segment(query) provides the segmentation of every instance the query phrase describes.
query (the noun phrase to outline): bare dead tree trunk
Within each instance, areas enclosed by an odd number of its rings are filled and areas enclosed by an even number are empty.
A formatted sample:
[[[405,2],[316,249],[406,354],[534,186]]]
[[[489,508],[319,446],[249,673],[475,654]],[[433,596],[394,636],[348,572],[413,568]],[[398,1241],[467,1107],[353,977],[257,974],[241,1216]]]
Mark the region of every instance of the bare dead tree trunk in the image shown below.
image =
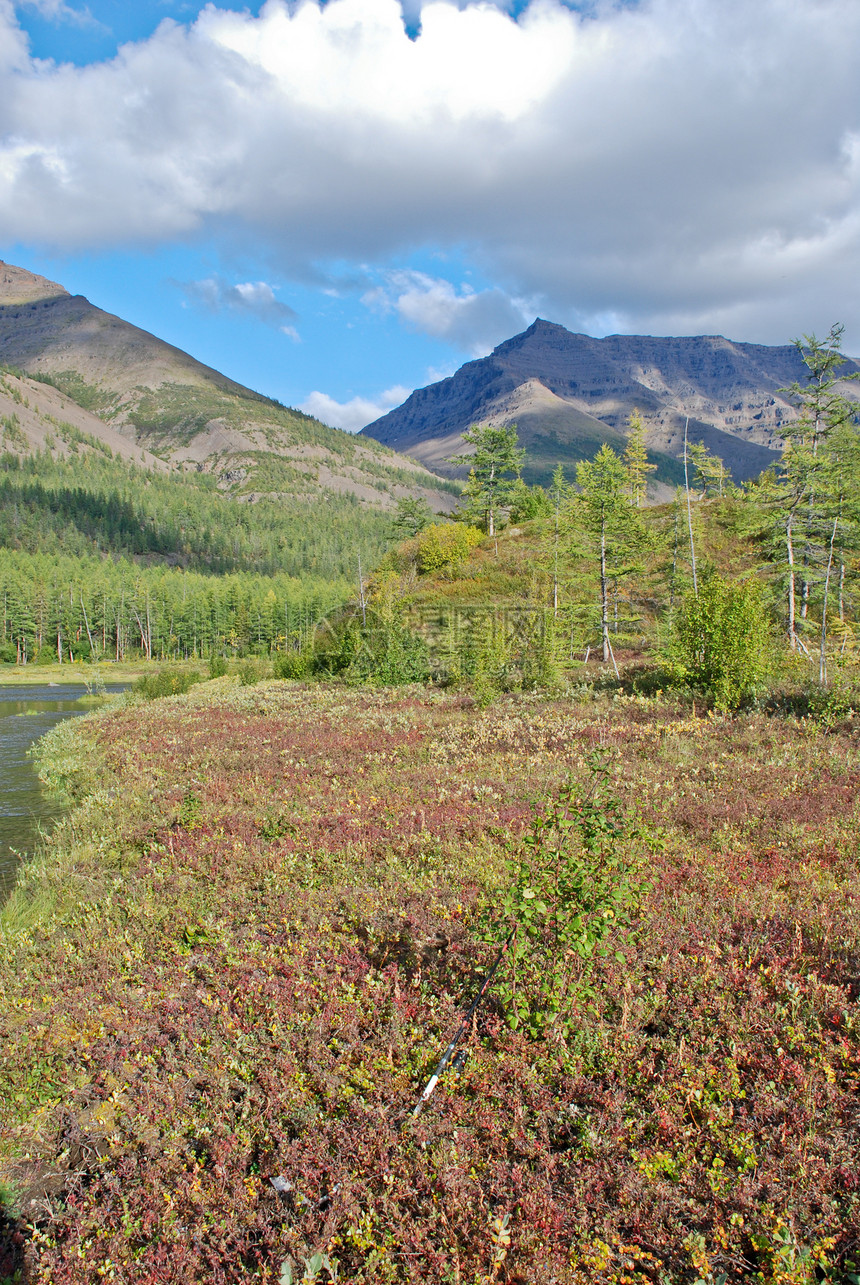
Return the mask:
[[[600,559],[601,616],[602,644],[602,657],[604,664],[610,660],[611,650],[608,623],[608,583],[606,569],[606,524],[604,519],[601,526]]]
[[[689,538],[691,555],[691,562],[694,596],[698,597],[696,560],[691,511],[691,505],[688,472],[688,433],[689,415],[685,420],[684,447],[684,463],[686,500]]]
[[[491,464],[488,482],[487,497],[487,533],[490,538],[495,538],[495,525],[494,521],[495,511],[495,465]]]
[[[91,633],[86,610],[81,591],[80,596],[81,609],[83,613],[85,625],[91,652],[91,656],[98,655],[97,650],[94,645],[93,638]]]
[[[790,510],[786,522],[786,547],[789,572],[788,583],[788,634],[791,651],[797,651],[796,612],[796,597],[795,564],[793,541],[793,523],[794,511]]]
[[[146,629],[136,608],[132,606],[132,612],[137,623],[145,655],[148,661],[152,659],[151,642],[151,638]]]
[[[830,578],[833,564],[834,546],[838,523],[838,517],[834,519],[829,547],[829,551],[825,577],[821,625],[819,660],[819,680],[822,686],[827,682],[826,647],[827,633],[827,609]]]

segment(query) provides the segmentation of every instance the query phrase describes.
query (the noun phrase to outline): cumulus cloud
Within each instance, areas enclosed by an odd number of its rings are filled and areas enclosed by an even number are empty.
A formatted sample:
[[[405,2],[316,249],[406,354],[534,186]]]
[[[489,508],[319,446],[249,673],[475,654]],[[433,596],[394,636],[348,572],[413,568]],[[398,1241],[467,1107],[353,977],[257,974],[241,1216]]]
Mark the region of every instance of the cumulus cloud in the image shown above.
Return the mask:
[[[277,328],[294,339],[298,339],[298,333],[293,323],[297,318],[297,313],[288,305],[277,299],[273,287],[264,281],[242,283],[231,285],[219,277],[211,277],[197,281],[180,283],[180,287],[190,301],[214,313],[230,310],[250,315],[267,325]]]
[[[412,390],[402,386],[395,386],[385,391],[374,400],[356,396],[346,402],[339,402],[327,394],[319,391],[312,392],[299,408],[306,413],[314,416],[330,426],[352,432],[357,432],[383,415],[389,410],[403,402],[410,394]]]
[[[445,340],[474,357],[480,357],[534,320],[534,313],[524,302],[510,298],[505,292],[497,288],[476,292],[468,283],[457,289],[451,282],[415,271],[391,271],[386,273],[384,283],[365,293],[362,300],[370,307],[394,313],[412,329]]]
[[[267,0],[259,16],[208,6],[189,27],[166,20],[148,40],[124,46],[111,62],[82,68],[46,66],[26,58],[9,0],[0,0],[0,238],[62,249],[156,242],[201,231],[254,238],[282,274],[329,262],[395,264],[419,246],[454,246],[499,287],[473,296],[422,282],[388,283],[388,299],[406,323],[460,338],[469,351],[493,338],[492,319],[533,300],[543,314],[577,327],[686,332],[723,329],[737,337],[775,340],[844,319],[850,344],[860,348],[860,298],[852,285],[860,271],[860,98],[856,91],[856,51],[860,44],[860,7],[837,0],[643,0],[633,6],[612,0],[580,13],[557,0],[534,0],[517,18],[489,4],[426,3],[417,39],[407,37],[397,0],[332,0],[324,5]]]

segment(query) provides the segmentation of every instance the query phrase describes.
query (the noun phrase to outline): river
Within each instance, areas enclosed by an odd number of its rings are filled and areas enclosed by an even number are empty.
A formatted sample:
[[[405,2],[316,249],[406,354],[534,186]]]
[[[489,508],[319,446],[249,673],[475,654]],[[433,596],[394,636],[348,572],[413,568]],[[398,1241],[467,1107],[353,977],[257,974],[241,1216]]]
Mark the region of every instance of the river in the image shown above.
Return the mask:
[[[16,871],[21,859],[32,852],[37,842],[40,829],[50,828],[50,823],[64,811],[63,804],[44,789],[28,752],[36,740],[65,718],[81,715],[91,711],[92,705],[81,705],[77,702],[88,692],[84,684],[34,684],[0,687],[0,904],[6,899],[14,883]],[[124,685],[109,685],[107,692],[124,691]]]

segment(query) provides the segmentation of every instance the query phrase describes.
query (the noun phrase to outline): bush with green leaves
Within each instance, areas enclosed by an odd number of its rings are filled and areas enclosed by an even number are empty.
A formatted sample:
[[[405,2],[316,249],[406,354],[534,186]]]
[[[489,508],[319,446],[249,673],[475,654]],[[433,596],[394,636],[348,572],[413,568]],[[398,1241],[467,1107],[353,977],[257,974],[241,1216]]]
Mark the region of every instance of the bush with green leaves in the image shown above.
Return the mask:
[[[465,657],[465,669],[469,676],[472,695],[483,709],[504,692],[520,685],[513,669],[513,653],[503,614],[487,615],[475,630]]]
[[[300,650],[289,650],[277,654],[273,660],[273,670],[276,677],[289,680],[297,680],[305,678],[312,672],[314,663],[314,654],[312,648],[307,647]]]
[[[759,584],[754,579],[734,583],[713,572],[699,583],[698,593],[688,593],[675,627],[673,650],[685,680],[710,698],[718,709],[735,709],[755,695],[762,687],[768,672],[771,643],[769,623]]]
[[[396,613],[368,609],[344,614],[327,622],[324,630],[319,632],[315,650],[309,657],[308,672],[323,677],[340,677],[351,683],[390,686],[426,681],[431,675],[428,648],[422,637],[403,624]]]
[[[220,654],[213,653],[210,657],[208,665],[210,678],[216,678],[226,676],[229,667],[226,658]]]
[[[508,1024],[535,1039],[550,1037],[567,1041],[575,1031],[574,1007],[591,995],[589,975],[591,961],[611,951],[613,934],[630,923],[646,886],[640,854],[642,836],[610,788],[610,762],[605,752],[594,750],[586,759],[590,777],[585,787],[569,778],[534,818],[530,831],[512,847],[507,867],[511,881],[503,896],[489,938],[501,942],[515,929],[508,952],[509,972],[496,990],[504,1006]]]
[[[251,656],[243,659],[239,664],[238,669],[240,685],[245,686],[252,686],[262,681],[270,675],[271,669],[267,661],[260,657]]]
[[[392,686],[414,682],[424,682],[431,676],[428,649],[422,637],[394,619],[377,619],[371,622],[369,617],[367,626],[361,630],[355,654],[345,676],[353,680],[383,686]]]
[[[166,668],[153,673],[146,673],[135,682],[133,690],[138,694],[149,700],[172,695],[182,694],[201,681],[201,676],[198,671],[175,668]]]
[[[416,558],[419,571],[423,574],[439,575],[453,579],[465,563],[471,550],[481,542],[482,534],[477,528],[460,523],[439,523],[426,527],[416,538]]]

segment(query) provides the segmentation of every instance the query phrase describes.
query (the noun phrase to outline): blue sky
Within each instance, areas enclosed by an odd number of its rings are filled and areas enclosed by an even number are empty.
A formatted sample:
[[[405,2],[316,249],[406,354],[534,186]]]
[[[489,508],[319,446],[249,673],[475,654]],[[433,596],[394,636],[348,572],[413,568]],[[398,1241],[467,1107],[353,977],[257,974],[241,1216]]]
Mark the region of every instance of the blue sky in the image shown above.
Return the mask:
[[[24,4],[18,5],[18,20],[28,35],[34,57],[62,62],[73,62],[79,66],[113,57],[121,44],[146,39],[165,17],[180,23],[192,22],[204,7],[204,3],[162,3],[158,0],[93,0],[83,4],[76,0],[66,3]],[[227,7],[235,7],[258,15],[260,3]]]
[[[236,5],[108,0],[0,0],[0,257],[46,275],[261,391],[352,429],[543,316],[587,333],[725,334],[734,339],[776,343],[844,321],[848,351],[860,353],[860,97],[855,90],[860,6],[791,0],[598,0],[584,7],[546,0],[505,5],[371,0]]]

